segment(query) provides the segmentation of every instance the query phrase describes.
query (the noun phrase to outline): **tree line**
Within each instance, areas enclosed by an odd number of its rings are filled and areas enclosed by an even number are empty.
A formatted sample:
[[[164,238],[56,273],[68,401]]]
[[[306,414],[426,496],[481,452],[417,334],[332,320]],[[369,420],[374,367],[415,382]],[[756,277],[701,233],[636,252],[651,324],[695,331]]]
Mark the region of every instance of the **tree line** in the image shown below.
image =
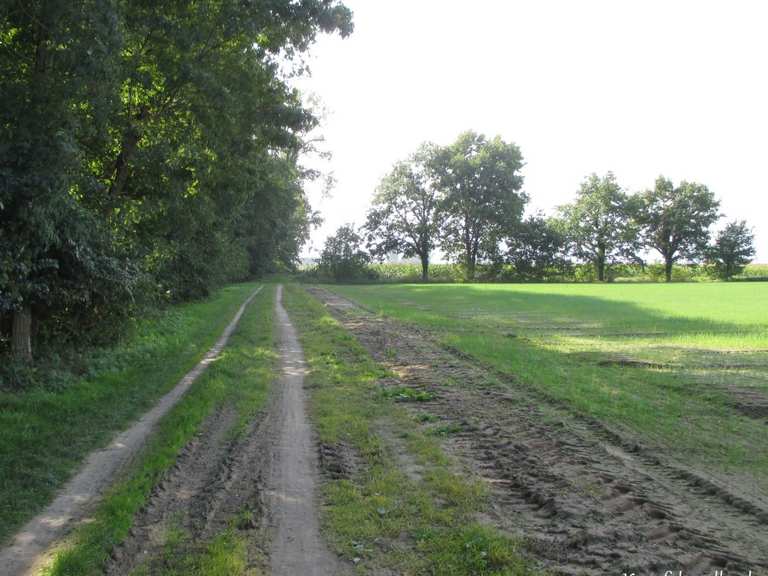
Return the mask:
[[[320,32],[347,35],[352,29],[350,10],[335,0],[247,2],[228,0],[148,2],[137,0],[8,0],[0,10],[0,355],[11,349],[20,360],[31,359],[33,339],[40,344],[69,342],[81,344],[112,340],[142,306],[201,297],[220,284],[253,276],[279,265],[294,263],[314,217],[301,185],[316,174],[300,166],[299,155],[309,147],[306,136],[318,120],[287,81],[306,69],[302,55]]]
[[[327,242],[320,257],[319,272],[340,279],[364,275],[368,262],[395,254],[420,259],[423,281],[428,281],[430,257],[438,247],[449,259],[462,265],[467,279],[475,279],[478,262],[494,266],[512,265],[518,279],[540,280],[566,274],[575,261],[592,264],[598,281],[607,280],[609,268],[618,264],[645,265],[643,255],[655,250],[663,260],[666,281],[672,281],[673,266],[679,262],[708,262],[721,278],[730,278],[754,257],[753,233],[744,221],[731,221],[712,239],[711,228],[721,217],[719,200],[705,185],[693,182],[674,183],[661,175],[651,189],[629,194],[610,172],[604,175],[590,174],[582,183],[573,202],[559,207],[551,218],[539,213],[522,218],[529,197],[523,190],[523,157],[517,145],[469,131],[447,146],[426,143],[405,160],[396,163],[377,188],[364,225],[358,231],[351,225],[342,226]]]

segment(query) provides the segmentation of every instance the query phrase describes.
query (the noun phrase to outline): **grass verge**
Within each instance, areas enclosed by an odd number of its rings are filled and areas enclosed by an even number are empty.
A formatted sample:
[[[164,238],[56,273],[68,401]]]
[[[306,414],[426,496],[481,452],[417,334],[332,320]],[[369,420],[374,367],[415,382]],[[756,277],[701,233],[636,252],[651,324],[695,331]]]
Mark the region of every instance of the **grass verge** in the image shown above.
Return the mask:
[[[60,388],[44,387],[12,391],[0,389],[0,534],[0,543],[4,542],[21,524],[43,508],[89,452],[105,444],[113,435],[152,406],[160,396],[172,388],[185,373],[193,367],[214,343],[244,300],[255,288],[257,284],[239,284],[222,289],[207,301],[176,306],[154,318],[140,322],[134,337],[92,359],[94,374]]]
[[[476,520],[486,506],[484,486],[456,472],[454,464],[440,448],[439,440],[422,432],[418,423],[399,402],[398,394],[386,393],[378,381],[389,375],[372,360],[355,339],[330,317],[321,304],[298,287],[288,285],[285,291],[285,305],[298,330],[311,371],[308,380],[311,416],[321,442],[340,454],[347,453],[347,477],[324,481],[323,525],[328,538],[337,552],[356,566],[360,574],[375,569],[388,569],[401,574],[437,574],[491,576],[530,574],[533,568],[524,560],[519,542]]]
[[[47,576],[77,576],[101,574],[110,550],[125,538],[129,531],[135,514],[147,501],[152,489],[163,475],[175,462],[180,449],[191,439],[205,419],[219,406],[229,403],[235,406],[240,416],[232,432],[233,436],[242,433],[253,415],[264,406],[272,378],[275,359],[273,321],[274,288],[268,284],[254,299],[242,317],[239,325],[219,359],[211,365],[176,406],[165,416],[124,479],[111,488],[100,503],[91,521],[80,527],[64,550],[59,552],[47,572]],[[209,544],[203,554],[182,559],[178,568],[169,568],[168,574],[202,575],[217,574],[237,575],[245,573],[245,565],[242,560],[244,545],[234,533],[225,533]]]

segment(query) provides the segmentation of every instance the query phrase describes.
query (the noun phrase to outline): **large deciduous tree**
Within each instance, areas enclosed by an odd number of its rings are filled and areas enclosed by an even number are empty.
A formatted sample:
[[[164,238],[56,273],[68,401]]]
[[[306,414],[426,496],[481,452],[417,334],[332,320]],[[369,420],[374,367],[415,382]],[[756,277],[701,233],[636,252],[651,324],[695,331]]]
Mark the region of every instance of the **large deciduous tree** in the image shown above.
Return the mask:
[[[656,181],[654,189],[646,191],[640,195],[640,201],[636,219],[642,227],[645,242],[660,253],[664,260],[666,282],[671,281],[673,264],[681,259],[696,261],[705,255],[710,235],[709,229],[719,218],[719,202],[707,187],[699,183],[682,181],[676,188],[671,180],[660,176]]]
[[[454,143],[436,150],[431,163],[440,190],[444,196],[442,207],[445,217],[441,242],[441,246],[448,255],[457,256],[463,264],[468,278],[473,280],[478,260],[497,257],[499,245],[505,230],[521,218],[528,195],[521,191],[523,178],[520,172],[523,165],[521,150],[514,144],[504,142],[499,135],[490,140],[483,135],[469,131],[461,134]]]
[[[726,225],[717,235],[713,244],[707,251],[707,257],[715,266],[720,278],[728,279],[737,274],[751,261],[755,254],[754,239],[754,234],[745,221],[734,220]]]
[[[306,175],[297,163],[305,135],[317,123],[286,78],[305,69],[301,55],[320,32],[337,32],[344,36],[351,31],[351,12],[336,0],[245,2],[237,0],[203,0],[196,2],[9,0],[0,6],[0,315],[14,315],[14,347],[20,359],[31,357],[31,327],[58,337],[68,331],[81,340],[118,323],[105,320],[127,313],[135,300],[165,295],[178,299],[204,295],[215,285],[270,267],[277,259],[294,259],[312,214],[301,187]]]
[[[406,161],[397,163],[388,175],[383,178],[373,199],[373,204],[367,215],[365,227],[369,248],[374,256],[381,257],[391,253],[399,253],[406,257],[416,256],[420,259],[422,272],[422,281],[428,281],[430,256],[437,244],[442,220],[442,212],[440,208],[440,193],[436,188],[429,166],[429,161],[434,155],[434,146],[425,144],[418,151]]]
[[[99,142],[104,136],[104,121],[113,110],[118,85],[117,58],[122,33],[117,24],[117,4],[109,1],[49,2],[23,0],[5,2],[0,10],[0,204],[0,311],[13,314],[13,351],[19,359],[30,360],[33,313],[56,302],[71,306],[89,300],[93,291],[87,288],[103,278],[119,277],[101,223],[84,210],[79,200],[99,189],[83,162],[87,152],[82,140]]]
[[[638,246],[637,230],[632,226],[630,200],[611,172],[601,177],[593,173],[582,182],[575,202],[559,207],[559,220],[569,243],[572,253],[578,258],[593,263],[598,281],[606,280],[606,269],[613,263],[633,258]]]

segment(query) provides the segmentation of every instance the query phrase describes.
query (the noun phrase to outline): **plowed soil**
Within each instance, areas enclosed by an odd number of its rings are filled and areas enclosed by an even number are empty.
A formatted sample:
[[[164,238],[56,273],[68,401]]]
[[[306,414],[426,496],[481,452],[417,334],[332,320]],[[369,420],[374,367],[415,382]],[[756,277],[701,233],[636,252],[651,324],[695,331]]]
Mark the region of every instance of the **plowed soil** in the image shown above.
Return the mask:
[[[468,471],[487,481],[491,497],[491,512],[486,521],[525,540],[529,553],[551,572],[565,574],[630,573],[647,574],[681,570],[690,574],[710,574],[723,569],[728,574],[761,573],[768,565],[768,507],[735,485],[723,485],[700,471],[672,462],[641,443],[584,416],[511,378],[505,378],[463,354],[443,348],[428,332],[381,317],[330,291],[312,288],[312,293],[325,303],[331,313],[364,345],[374,358],[399,376],[391,384],[427,390],[433,394],[432,400],[410,404],[412,410],[437,416],[441,425],[456,430],[444,443]]]

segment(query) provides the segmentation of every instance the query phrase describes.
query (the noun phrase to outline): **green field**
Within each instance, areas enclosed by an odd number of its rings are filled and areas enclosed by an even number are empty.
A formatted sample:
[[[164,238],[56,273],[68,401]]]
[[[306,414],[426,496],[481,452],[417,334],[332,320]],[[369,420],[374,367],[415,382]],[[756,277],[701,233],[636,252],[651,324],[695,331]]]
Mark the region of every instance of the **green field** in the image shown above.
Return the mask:
[[[735,480],[764,496],[768,490],[768,284],[759,283],[706,283],[661,285],[411,285],[335,286],[331,289],[385,315],[428,328],[444,344],[457,349],[604,422],[681,461],[724,478]]]

